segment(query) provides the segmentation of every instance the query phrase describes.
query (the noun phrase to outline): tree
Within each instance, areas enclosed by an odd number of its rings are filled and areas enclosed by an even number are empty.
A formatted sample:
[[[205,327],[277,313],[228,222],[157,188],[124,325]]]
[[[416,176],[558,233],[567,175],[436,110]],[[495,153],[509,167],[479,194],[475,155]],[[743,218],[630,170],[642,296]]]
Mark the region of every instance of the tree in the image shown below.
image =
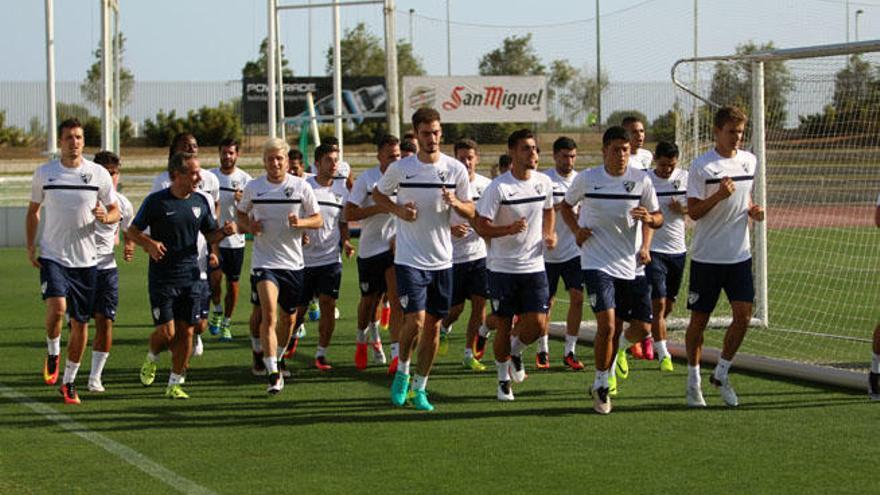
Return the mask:
[[[747,111],[751,108],[752,79],[751,68],[751,62],[739,60],[734,62],[716,61],[711,86],[710,100],[723,105],[736,105]],[[787,118],[787,110],[788,96],[794,87],[792,77],[785,63],[781,61],[764,62],[765,112],[765,121],[768,128],[777,129],[783,127]],[[746,55],[775,49],[773,42],[768,42],[762,45],[757,45],[751,41],[736,47],[736,55]]]
[[[89,102],[101,108],[102,104],[102,64],[101,59],[103,51],[99,41],[99,46],[93,53],[96,61],[88,68],[85,81],[80,86],[80,90],[84,98]],[[123,108],[130,103],[134,84],[134,76],[132,72],[123,65],[119,68],[120,88],[120,108]],[[119,34],[119,63],[122,64],[125,51],[125,43],[126,39],[121,31]],[[116,41],[114,37],[113,41],[114,45]]]
[[[570,65],[568,61],[562,60],[554,60],[551,64],[548,85],[548,97],[559,102],[563,109],[563,121],[580,121],[581,119],[590,120],[588,117],[596,111],[597,95],[597,83],[595,75],[589,74],[587,69],[578,69]],[[603,74],[601,80],[601,90],[605,90],[609,84],[607,74]],[[590,126],[590,122],[585,122]]]
[[[504,39],[501,46],[484,55],[479,62],[479,75],[545,75],[545,68],[531,43],[532,33],[522,36],[513,35]]]
[[[384,76],[386,72],[386,57],[383,39],[369,31],[365,23],[359,23],[354,28],[346,29],[340,43],[340,52],[341,72],[343,77],[358,76]],[[399,77],[425,74],[421,60],[415,56],[412,45],[399,39],[397,46],[398,72]],[[333,45],[326,50],[326,62],[325,69],[328,76],[333,74]]]
[[[268,49],[268,39],[264,38],[261,43],[259,49],[259,56],[256,60],[248,61],[242,69],[242,78],[257,78],[266,79],[268,70],[268,59],[267,55]],[[288,78],[294,75],[292,69],[288,67],[289,62],[284,55],[284,45],[281,45],[281,64],[283,77]]]
[[[646,129],[650,123],[647,119],[646,115],[638,110],[633,109],[629,110],[617,110],[609,115],[606,120],[606,125],[611,126],[620,126],[624,118],[632,116],[637,118],[645,125]]]
[[[809,136],[836,135],[853,134],[866,136],[880,132],[880,72],[880,68],[874,67],[857,54],[849,58],[846,65],[835,74],[835,84],[832,102],[824,107],[822,112],[805,116],[799,116],[799,130]]]
[[[668,112],[657,117],[651,124],[651,133],[654,141],[662,141],[675,142],[676,138],[676,124],[679,114],[678,104],[676,103]]]

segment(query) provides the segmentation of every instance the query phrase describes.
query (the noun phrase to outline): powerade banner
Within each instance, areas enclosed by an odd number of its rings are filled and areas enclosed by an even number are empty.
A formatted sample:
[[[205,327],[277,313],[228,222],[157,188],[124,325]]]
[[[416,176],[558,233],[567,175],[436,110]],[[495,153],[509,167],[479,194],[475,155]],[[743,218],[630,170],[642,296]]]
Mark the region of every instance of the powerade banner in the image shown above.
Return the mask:
[[[359,124],[368,119],[383,120],[383,116],[371,116],[371,114],[383,114],[386,110],[387,95],[384,77],[349,77],[342,80],[342,113],[349,116],[345,119],[348,123]],[[297,77],[284,80],[284,109],[286,118],[308,117],[306,102],[306,94],[312,91],[319,122],[332,122],[334,113],[333,90],[332,77]],[[244,124],[267,123],[268,84],[265,79],[243,79],[243,95],[242,100]]]
[[[419,108],[430,107],[439,111],[443,122],[454,123],[544,122],[547,118],[547,101],[546,80],[544,76],[471,76],[467,77],[404,77],[403,84],[404,104],[403,115],[408,117]]]

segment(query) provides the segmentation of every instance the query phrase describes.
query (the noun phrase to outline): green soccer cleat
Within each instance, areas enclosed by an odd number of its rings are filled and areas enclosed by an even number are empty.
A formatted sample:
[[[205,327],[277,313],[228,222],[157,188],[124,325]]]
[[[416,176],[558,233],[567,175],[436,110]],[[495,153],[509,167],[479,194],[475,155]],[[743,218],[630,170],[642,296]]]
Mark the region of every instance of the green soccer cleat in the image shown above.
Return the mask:
[[[231,331],[230,324],[222,324],[220,328],[220,333],[219,342],[231,342],[233,338]]]
[[[449,348],[449,343],[448,336],[446,332],[440,331],[439,338],[439,343],[437,355],[440,356],[446,356],[448,352]]]
[[[166,388],[165,392],[165,396],[173,400],[181,400],[190,399],[189,395],[183,390],[181,384],[176,384],[174,385],[170,385]]]
[[[671,356],[665,356],[660,362],[659,367],[661,372],[673,372],[674,368]]]
[[[395,405],[401,407],[405,404],[407,397],[407,392],[409,388],[410,376],[399,371],[395,373],[393,382],[391,388],[391,402]]]
[[[140,370],[140,379],[141,383],[145,386],[150,386],[154,382],[156,374],[157,368],[157,363],[152,362],[149,358],[145,358],[145,359]]]
[[[616,365],[617,374],[619,375],[621,379],[627,379],[629,372],[629,368],[625,349],[620,349],[617,354]]]
[[[473,357],[464,358],[462,364],[465,369],[469,369],[478,372],[482,372],[486,370],[486,366],[484,365]]]
[[[217,335],[220,331],[223,318],[223,313],[212,312],[209,318],[208,325],[208,329],[211,335]]]
[[[608,395],[614,397],[612,396],[617,396],[618,392],[618,384],[616,374],[611,373],[608,380],[609,390]]]
[[[412,399],[412,403],[415,409],[429,412],[434,410],[434,406],[428,401],[427,394],[426,390],[419,390],[415,391],[415,395]]]

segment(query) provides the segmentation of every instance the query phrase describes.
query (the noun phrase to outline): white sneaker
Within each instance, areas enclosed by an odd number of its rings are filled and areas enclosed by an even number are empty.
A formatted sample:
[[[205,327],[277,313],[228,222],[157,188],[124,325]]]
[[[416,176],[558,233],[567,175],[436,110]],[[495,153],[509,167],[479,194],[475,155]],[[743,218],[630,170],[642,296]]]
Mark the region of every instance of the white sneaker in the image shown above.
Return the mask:
[[[295,337],[301,339],[305,337],[307,333],[304,324],[301,324],[299,328],[296,331]]]
[[[204,349],[203,342],[200,335],[196,335],[194,339],[191,356],[196,357],[203,355]]]
[[[610,413],[612,409],[611,401],[609,395],[609,388],[599,388],[597,389],[591,388],[590,393],[593,399],[593,407],[594,411],[601,415],[606,415]]]
[[[374,362],[382,365],[386,364],[386,358],[381,342],[371,344],[373,354],[373,358]]]
[[[270,376],[270,382],[267,388],[267,393],[271,395],[277,394],[283,390],[284,386],[284,379],[283,375],[279,373],[277,379],[273,383]]]
[[[512,390],[510,381],[500,381],[497,391],[497,400],[505,402],[514,401],[514,396]]]
[[[688,407],[699,408],[703,408],[708,407],[704,399],[700,385],[688,385],[686,391],[686,395],[687,403]]]
[[[105,389],[100,378],[94,378],[90,377],[88,381],[88,390],[91,392],[104,392]]]
[[[517,356],[511,356],[511,359],[508,361],[510,369],[510,373],[512,380],[516,383],[522,383],[527,377],[522,360],[522,356],[521,355]]]
[[[716,378],[713,374],[710,378],[710,383],[718,388],[722,399],[725,404],[730,407],[738,407],[738,398],[732,386],[730,385],[729,380],[721,381]]]

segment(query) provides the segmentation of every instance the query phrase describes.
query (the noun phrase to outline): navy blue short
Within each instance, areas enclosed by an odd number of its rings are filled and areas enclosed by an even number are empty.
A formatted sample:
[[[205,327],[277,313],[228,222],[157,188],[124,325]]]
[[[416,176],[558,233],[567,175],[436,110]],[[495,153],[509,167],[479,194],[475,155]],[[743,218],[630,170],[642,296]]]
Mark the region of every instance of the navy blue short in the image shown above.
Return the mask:
[[[624,307],[619,307],[615,315],[616,317],[628,322],[634,320],[650,323],[652,322],[652,312],[651,287],[647,277],[643,275],[637,276],[633,281],[628,281],[630,296],[628,300],[629,304]]]
[[[548,283],[550,298],[555,297],[557,290],[559,279],[562,278],[566,291],[573,289],[583,291],[584,279],[580,264],[580,255],[564,262],[556,263],[545,263],[545,269]]]
[[[482,258],[477,260],[454,264],[452,269],[453,271],[453,283],[451,305],[456,306],[464,303],[465,300],[473,296],[488,298],[488,273],[486,267],[486,258]]]
[[[298,306],[300,300],[303,287],[303,270],[291,270],[258,268],[251,271],[252,296],[251,300],[253,304],[260,305],[257,289],[258,282],[268,281],[274,284],[278,289],[277,303],[280,309],[289,314],[293,314]]]
[[[651,261],[645,268],[646,274],[651,286],[651,298],[655,300],[664,298],[674,302],[677,298],[683,276],[686,257],[686,253],[676,254],[669,254],[650,251]]]
[[[219,250],[220,256],[218,268],[220,269],[227,278],[227,280],[235,282],[239,281],[244,259],[245,248],[221,248]]]
[[[721,291],[723,289],[729,301],[748,302],[753,304],[755,296],[752,269],[752,261],[750,257],[748,260],[732,264],[726,264],[704,263],[692,260],[691,265],[687,309],[711,314],[716,305]]]
[[[197,324],[200,319],[200,311],[202,287],[201,281],[197,280],[188,286],[180,287],[173,287],[159,283],[148,282],[149,297],[154,325],[158,326],[173,320],[187,322],[191,324]]]
[[[97,270],[96,288],[95,293],[94,314],[99,314],[112,321],[115,321],[118,304],[118,269],[116,268]]]
[[[423,311],[437,318],[444,318],[448,313],[451,302],[452,282],[452,268],[440,270],[421,270],[406,265],[394,264],[398,292],[403,313],[410,313]]]
[[[200,301],[198,306],[200,319],[207,319],[209,314],[211,292],[210,288],[210,284],[208,280],[201,280],[197,283],[201,286],[200,293]]]
[[[342,263],[332,263],[330,264],[313,267],[306,267],[303,271],[303,282],[299,306],[307,306],[313,298],[323,295],[329,296],[334,299],[338,299],[341,282],[342,272]]]
[[[494,272],[489,273],[489,284],[493,314],[506,318],[525,313],[547,313],[549,309],[549,291],[546,274],[542,272],[518,274]]]
[[[632,295],[631,290],[632,281],[614,277],[600,270],[592,269],[583,271],[586,289],[590,306],[594,314],[611,309],[616,309],[616,317],[622,317],[630,312]]]
[[[379,294],[386,292],[387,288],[385,273],[387,269],[394,266],[394,253],[390,250],[368,258],[357,258],[357,262],[359,279],[359,284],[362,295]]]
[[[70,318],[86,324],[92,316],[95,302],[95,289],[97,281],[97,267],[75,268],[65,267],[57,262],[44,258],[38,258],[41,265],[40,272],[40,286],[43,300],[53,297],[66,297],[67,314]]]

